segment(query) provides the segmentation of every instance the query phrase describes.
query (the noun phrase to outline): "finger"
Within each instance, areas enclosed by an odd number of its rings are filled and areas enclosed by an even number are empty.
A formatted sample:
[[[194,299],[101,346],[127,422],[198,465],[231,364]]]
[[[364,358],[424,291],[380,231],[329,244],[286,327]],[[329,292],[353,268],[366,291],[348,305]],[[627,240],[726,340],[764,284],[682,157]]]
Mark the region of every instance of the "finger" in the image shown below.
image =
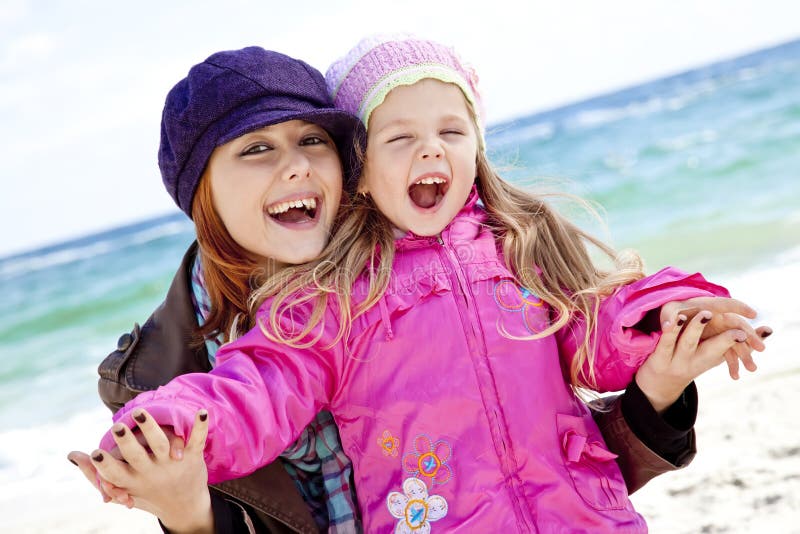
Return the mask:
[[[171,432],[167,433],[170,445],[170,458],[177,460],[182,460],[186,446],[184,439],[178,436]]]
[[[739,360],[738,356],[732,347],[725,352],[724,357],[728,367],[730,377],[734,380],[739,380]]]
[[[708,310],[715,314],[728,313],[734,313],[748,318],[753,319],[757,316],[757,312],[751,307],[738,299],[721,297],[698,297],[685,302],[691,302],[691,306],[698,306],[703,310]]]
[[[119,451],[121,455],[120,461],[125,461],[132,467],[137,470],[143,470],[149,467],[152,461],[147,451],[134,434],[128,427],[121,423],[115,423],[111,429],[113,437],[118,446]]]
[[[129,486],[130,480],[130,469],[128,465],[118,460],[102,449],[96,449],[91,456],[91,461],[99,476],[116,486],[123,487]]]
[[[195,452],[197,451],[201,452],[205,449],[205,444],[208,432],[208,428],[209,420],[208,413],[205,409],[201,409],[196,413],[194,425],[192,429],[191,434],[186,447],[187,451]]]
[[[736,353],[733,349],[737,344],[742,344],[747,340],[744,331],[734,329],[725,331],[705,340],[699,344],[695,353],[696,365],[700,367],[701,373],[716,366],[723,361],[727,362],[730,376],[734,379],[738,379],[738,369],[739,359]]]
[[[773,334],[773,330],[771,327],[767,326],[761,326],[757,328],[756,329],[756,334],[763,340],[764,340]]]
[[[756,331],[750,323],[744,319],[741,315],[733,313],[724,313],[722,316],[722,323],[725,329],[740,329],[746,332],[748,338],[748,342],[752,348],[760,352],[764,350],[765,346],[760,335]]]
[[[757,366],[752,357],[752,352],[753,348],[747,343],[738,343],[730,349],[736,353],[737,359],[741,361],[745,368],[750,372],[754,372],[757,370]]]
[[[149,447],[157,459],[164,459],[169,456],[170,448],[170,443],[163,431],[150,414],[145,409],[134,410],[133,417],[146,440]]]
[[[678,319],[678,315],[681,314],[682,301],[672,301],[665,304],[661,307],[660,319],[662,327],[662,331],[667,332],[665,325],[675,325]]]
[[[677,342],[675,354],[675,358],[687,358],[693,355],[697,349],[701,336],[706,324],[711,320],[712,314],[707,310],[703,310],[696,315],[688,323],[685,327]]]
[[[98,483],[97,471],[91,461],[89,455],[79,451],[71,451],[67,457],[70,462],[77,466],[86,479],[100,492],[104,502],[109,502],[110,498]]]
[[[129,494],[127,490],[120,488],[109,482],[105,480],[101,479],[100,484],[103,489],[108,496],[116,503],[126,505],[129,498]]]

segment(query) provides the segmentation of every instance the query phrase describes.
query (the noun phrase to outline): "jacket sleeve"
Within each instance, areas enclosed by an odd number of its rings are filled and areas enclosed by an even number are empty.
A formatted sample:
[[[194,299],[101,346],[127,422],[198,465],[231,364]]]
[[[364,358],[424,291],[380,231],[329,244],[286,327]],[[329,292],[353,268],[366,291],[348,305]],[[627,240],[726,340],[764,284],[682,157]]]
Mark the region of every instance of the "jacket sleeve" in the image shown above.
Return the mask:
[[[623,394],[597,399],[588,405],[610,451],[617,455],[616,461],[624,478],[629,494],[635,492],[656,476],[683,468],[691,463],[696,453],[696,446],[694,426],[698,407],[696,389],[692,382],[678,401],[662,416],[655,411],[633,381]]]
[[[136,323],[133,329],[119,338],[116,350],[110,353],[99,365],[98,392],[102,401],[114,412],[141,392],[155,389],[178,375],[193,372],[204,372],[211,369],[205,345],[197,346],[192,342],[197,323],[190,293],[190,273],[197,251],[196,241],[187,250],[170,286],[166,298],[141,327]]]
[[[186,438],[190,434],[196,412],[203,407],[209,411],[209,430],[205,451],[210,484],[246,475],[276,458],[299,434],[320,410],[330,402],[338,385],[337,362],[341,362],[341,344],[332,342],[339,327],[331,313],[327,313],[320,337],[310,348],[298,349],[271,341],[258,326],[239,339],[222,347],[217,355],[217,366],[208,373],[194,373],[181,376],[155,391],[143,393],[127,404],[113,418],[131,427],[136,426],[131,414],[135,408],[145,408],[160,425],[173,427],[176,435]],[[115,444],[109,430],[100,443],[106,451]],[[282,327],[290,332],[293,324],[285,314],[281,319]],[[291,320],[303,325],[303,318],[295,313]],[[261,312],[258,319],[265,323],[269,318]],[[269,302],[262,309],[268,309]]]
[[[593,370],[596,382],[596,390],[600,392],[617,391],[624,389],[644,361],[654,350],[660,338],[660,331],[643,332],[634,327],[650,312],[669,302],[707,296],[730,297],[726,288],[709,282],[699,273],[687,274],[675,268],[667,267],[652,275],[617,289],[614,294],[602,300],[599,306],[596,331],[592,337],[595,354]],[[569,369],[577,349],[585,334],[585,324],[582,317],[575,317],[567,326],[556,333],[564,369]],[[590,376],[587,362],[583,369],[584,376]]]

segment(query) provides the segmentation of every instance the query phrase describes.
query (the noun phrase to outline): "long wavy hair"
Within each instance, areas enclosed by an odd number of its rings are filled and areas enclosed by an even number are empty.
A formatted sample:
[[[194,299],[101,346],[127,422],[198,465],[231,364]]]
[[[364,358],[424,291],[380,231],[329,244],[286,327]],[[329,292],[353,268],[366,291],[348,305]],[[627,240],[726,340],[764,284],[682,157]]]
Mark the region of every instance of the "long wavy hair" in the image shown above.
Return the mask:
[[[593,342],[600,300],[618,288],[644,276],[642,260],[631,251],[619,254],[606,244],[585,232],[556,211],[547,201],[552,196],[573,201],[592,214],[597,214],[588,202],[568,194],[538,195],[519,188],[502,179],[490,164],[483,150],[478,149],[476,187],[488,214],[487,223],[494,233],[498,247],[517,283],[533,292],[549,305],[553,311],[550,326],[529,339],[545,337],[575,321],[585,322],[585,332],[570,370],[570,382],[574,387],[595,389]],[[368,196],[355,195],[342,207],[334,234],[319,259],[300,266],[288,267],[281,276],[268,279],[250,296],[251,313],[267,299],[272,297],[267,324],[259,322],[260,329],[271,339],[300,348],[310,347],[320,340],[323,330],[320,326],[326,307],[334,302],[338,309],[338,330],[334,343],[348,336],[351,322],[378,302],[388,287],[395,253],[393,227]],[[291,332],[282,327],[281,317],[295,308],[312,306],[310,316],[303,326],[292,325]],[[361,276],[367,277],[368,290],[364,299],[354,306],[352,293],[356,279]],[[604,270],[597,266],[590,254],[590,247],[596,248],[612,267]],[[474,109],[467,103],[472,113],[473,125],[477,129]]]

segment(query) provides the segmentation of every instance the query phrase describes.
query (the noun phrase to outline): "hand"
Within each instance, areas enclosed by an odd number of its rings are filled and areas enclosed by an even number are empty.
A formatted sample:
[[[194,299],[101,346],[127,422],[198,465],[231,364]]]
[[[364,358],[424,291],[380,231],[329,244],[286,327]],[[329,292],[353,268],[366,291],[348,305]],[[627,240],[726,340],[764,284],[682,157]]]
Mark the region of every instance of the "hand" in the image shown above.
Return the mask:
[[[761,352],[765,349],[764,339],[773,333],[767,325],[754,329],[746,319],[754,319],[757,314],[750,306],[736,299],[719,297],[697,297],[681,301],[673,301],[662,306],[660,316],[663,332],[667,331],[669,327],[679,321],[679,316],[683,316],[684,321],[691,320],[702,312],[711,312],[700,338],[701,342],[729,330],[736,329],[744,331],[747,337],[746,343],[738,343],[730,347],[725,354],[731,377],[738,380],[738,361],[741,360],[747,370],[752,372],[757,369],[751,355],[753,350]]]
[[[701,374],[725,361],[725,355],[736,345],[745,344],[748,339],[747,333],[744,329],[732,328],[702,340],[703,335],[712,316],[711,312],[705,310],[696,314],[687,325],[685,316],[679,314],[675,322],[668,323],[655,350],[638,370],[635,379],[637,384],[659,414],[662,413],[677,400],[688,385]],[[732,370],[730,375],[735,378]]]
[[[113,435],[124,461],[117,460],[111,453],[101,450],[94,451],[90,460],[91,465],[100,477],[99,488],[104,495],[130,507],[134,506],[156,515],[170,532],[213,532],[214,523],[207,483],[207,469],[203,457],[203,452],[208,429],[207,413],[203,409],[197,414],[192,432],[183,454],[171,454],[170,438],[146,411],[140,410],[133,413],[145,442],[143,447],[132,431],[120,422],[112,427]],[[87,471],[81,467],[88,479]]]
[[[105,503],[112,502],[132,508],[134,507],[133,499],[126,491],[102,479],[93,465],[89,455],[79,451],[71,451],[68,455],[68,460],[77,466],[86,478],[101,494]],[[172,427],[160,427],[170,442],[170,457],[176,460],[182,459],[185,445],[184,440],[174,434]],[[118,447],[114,447],[109,453],[118,460],[126,461]],[[137,440],[142,446],[147,447],[147,440],[141,432],[134,431]]]

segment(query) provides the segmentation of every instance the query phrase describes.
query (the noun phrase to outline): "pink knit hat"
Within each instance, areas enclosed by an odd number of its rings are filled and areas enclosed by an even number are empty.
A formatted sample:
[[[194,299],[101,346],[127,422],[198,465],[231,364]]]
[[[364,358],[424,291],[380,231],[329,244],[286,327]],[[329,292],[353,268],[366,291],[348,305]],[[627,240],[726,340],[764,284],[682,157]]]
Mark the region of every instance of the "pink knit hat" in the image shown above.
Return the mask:
[[[477,85],[478,79],[472,67],[462,62],[453,49],[432,41],[419,39],[408,35],[375,35],[363,39],[345,56],[332,64],[326,74],[326,84],[336,107],[356,115],[367,126],[373,110],[381,104],[392,89],[402,85],[411,85],[422,79],[431,78],[457,85],[475,111],[482,138],[482,107]]]

